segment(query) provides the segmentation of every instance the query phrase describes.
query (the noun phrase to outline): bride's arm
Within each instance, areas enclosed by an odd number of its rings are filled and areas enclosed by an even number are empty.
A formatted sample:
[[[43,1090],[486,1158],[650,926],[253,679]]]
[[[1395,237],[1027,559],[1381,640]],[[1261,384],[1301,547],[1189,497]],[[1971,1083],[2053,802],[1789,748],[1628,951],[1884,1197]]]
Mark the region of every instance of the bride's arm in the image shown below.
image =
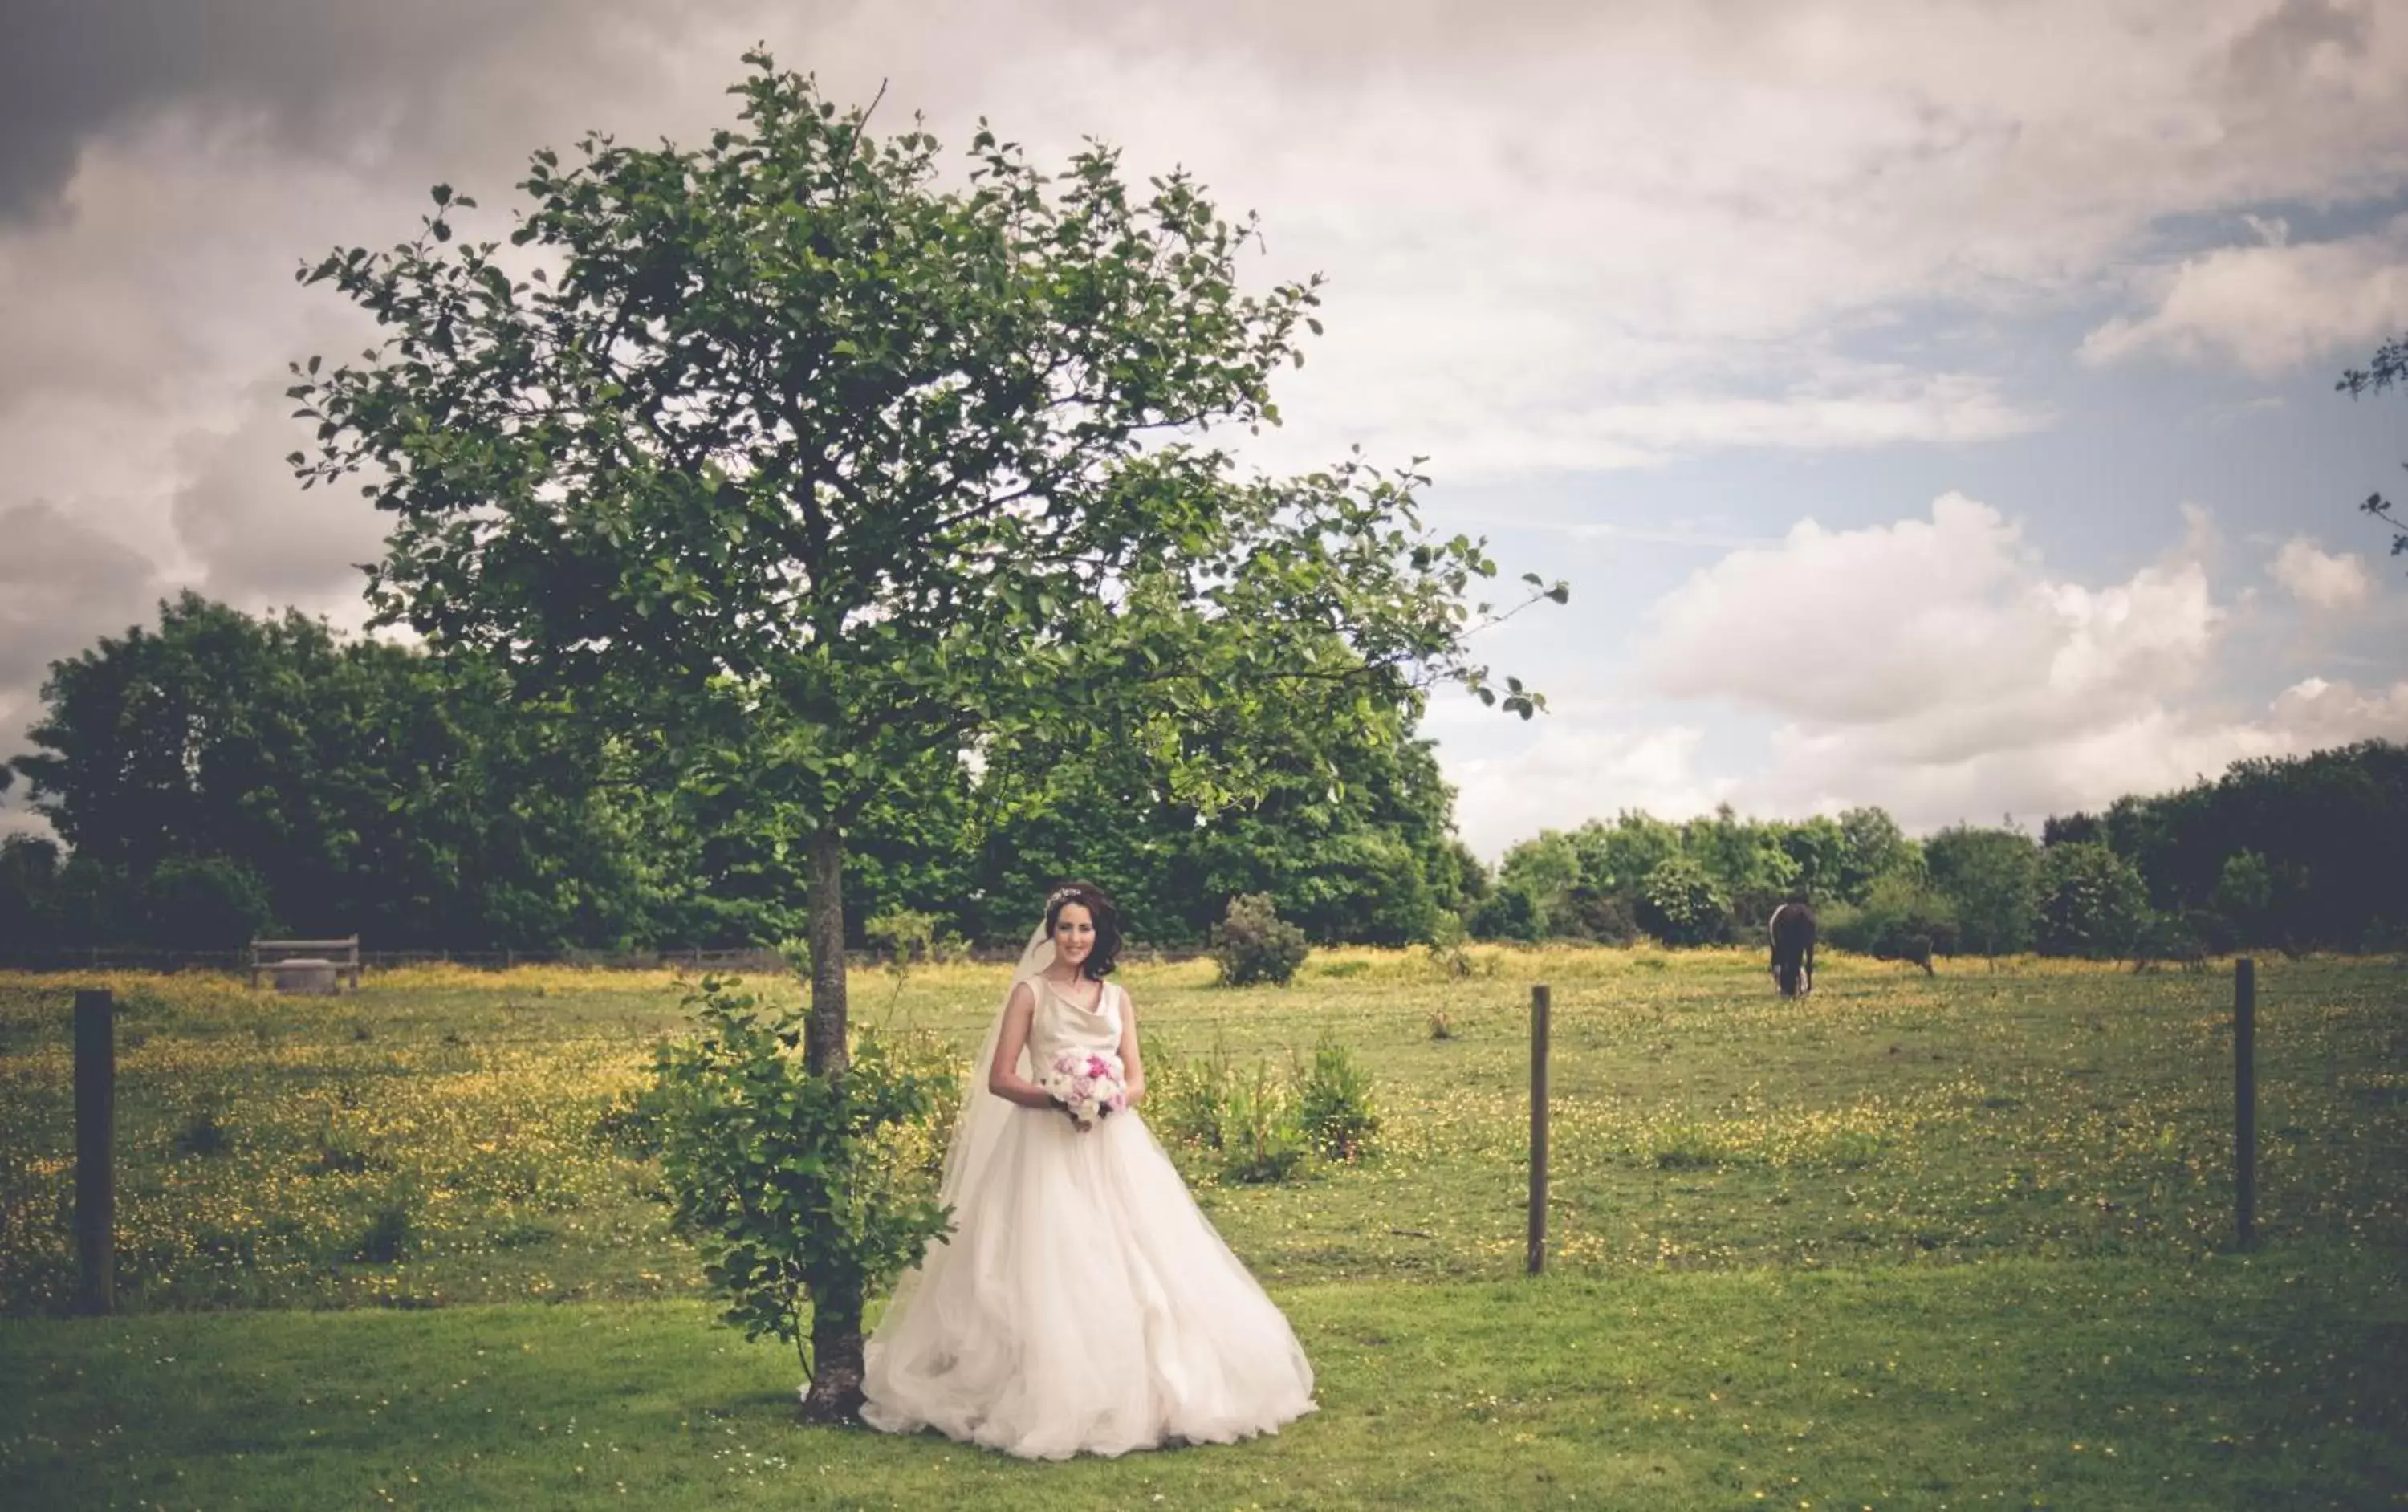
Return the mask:
[[[1119,1050],[1124,1071],[1125,1094],[1129,1105],[1136,1105],[1143,1093],[1145,1082],[1133,1002],[1124,988],[1122,1010],[1123,1030]]]
[[[1016,1070],[1032,1025],[1035,998],[1033,989],[1025,981],[1016,986],[1008,1002],[986,1089],[995,1095],[1022,1105],[1042,1109],[1056,1105],[1052,1095],[1018,1075]]]

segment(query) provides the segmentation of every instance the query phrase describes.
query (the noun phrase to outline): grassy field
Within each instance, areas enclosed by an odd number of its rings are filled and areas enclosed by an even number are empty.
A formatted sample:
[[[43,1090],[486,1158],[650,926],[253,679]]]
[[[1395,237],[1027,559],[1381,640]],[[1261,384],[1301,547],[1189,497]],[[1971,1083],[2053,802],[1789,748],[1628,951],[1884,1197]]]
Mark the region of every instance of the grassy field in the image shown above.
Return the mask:
[[[136,1315],[99,1323],[46,1318],[71,1291],[67,1000],[82,978],[0,977],[0,1505],[552,1505],[582,1499],[824,1505],[2408,1505],[2408,976],[2387,961],[2260,963],[2261,1252],[2231,1255],[2229,977],[2021,962],[1921,972],[1839,957],[1806,1006],[1774,999],[1754,955],[1591,950],[1484,953],[1468,981],[1409,953],[1319,952],[1289,990],[1215,991],[1206,964],[1134,968],[1127,978],[1156,1057],[1284,1067],[1327,1036],[1372,1073],[1385,1123],[1378,1157],[1268,1187],[1223,1181],[1206,1151],[1176,1150],[1218,1225],[1291,1313],[1321,1373],[1323,1411],[1274,1441],[1065,1467],[1024,1467],[940,1443],[794,1427],[792,1355],[707,1327],[692,1257],[664,1231],[653,1167],[614,1143],[608,1107],[640,1080],[652,1042],[681,1027],[684,986],[668,974],[393,972],[336,1002],[275,999],[208,977],[121,978],[121,1294]],[[856,974],[855,1016],[966,1049],[992,1008],[998,968]],[[1522,1281],[1528,1001],[1533,980],[1555,987],[1553,1276]]]

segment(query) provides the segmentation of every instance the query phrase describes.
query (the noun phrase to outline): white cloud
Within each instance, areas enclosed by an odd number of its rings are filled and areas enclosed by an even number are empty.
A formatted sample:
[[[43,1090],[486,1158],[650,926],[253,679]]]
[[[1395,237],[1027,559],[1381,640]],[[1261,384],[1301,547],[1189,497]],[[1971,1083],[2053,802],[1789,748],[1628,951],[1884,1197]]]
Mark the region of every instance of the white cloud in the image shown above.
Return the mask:
[[[1725,697],[1818,727],[1847,728],[1886,749],[1926,760],[1956,759],[1974,749],[2027,744],[2093,720],[2125,701],[2186,685],[2203,666],[2220,620],[2195,559],[2145,567],[2125,582],[2098,590],[2047,578],[2034,566],[2018,525],[1990,506],[1952,492],[1935,501],[1929,520],[1837,533],[1803,521],[1776,547],[1740,550],[1698,573],[1659,603],[1639,664],[1657,691],[1675,697]]]
[[[2285,691],[2270,706],[2268,724],[2281,731],[2294,748],[2312,749],[2372,738],[2408,740],[2408,678],[2394,683],[2387,689],[2362,691],[2346,681],[2335,682],[2311,676]]]
[[[1892,374],[1807,383],[1769,397],[1704,394],[1535,412],[1521,423],[1499,425],[1491,418],[1451,408],[1435,421],[1364,437],[1375,454],[1425,451],[1442,477],[1457,481],[1545,471],[1609,470],[1651,466],[1724,448],[1822,451],[1864,449],[1910,443],[1961,443],[1995,439],[2040,429],[2048,421],[2045,414],[2005,397],[1992,380],[1972,374]]]
[[[2221,362],[2267,378],[2344,354],[2358,355],[2408,323],[2408,217],[2401,217],[2374,234],[2303,245],[2281,240],[2222,248],[2148,276],[2157,287],[2153,310],[2139,319],[2116,316],[2087,334],[2079,349],[2084,361],[2098,365],[2153,352],[2194,363]]]
[[[2359,606],[2369,599],[2373,585],[2364,559],[2353,553],[2327,554],[2309,537],[2296,536],[2284,543],[2267,569],[2277,583],[2301,603],[2316,610],[2334,611]]]
[[[2338,742],[2408,732],[2408,682],[2369,692],[2311,677],[2250,716],[2214,696],[2232,614],[2212,594],[2203,560],[2218,537],[2204,510],[2187,508],[2180,544],[2121,581],[2091,586],[2051,574],[2023,542],[2020,528],[1989,506],[1951,493],[1935,502],[1930,518],[1838,533],[1803,521],[1777,545],[1739,549],[1696,574],[1658,604],[1639,663],[1658,692],[1713,702],[1776,720],[1770,763],[1730,788],[1742,807],[1784,815],[1877,802],[1914,827],[2062,811],[2180,786],[2246,757],[2298,753]]]
[[[1637,729],[1583,727],[1558,714],[1543,718],[1528,746],[1510,755],[1448,763],[1447,777],[1458,789],[1455,810],[1458,831],[1474,852],[1494,863],[1509,847],[1547,828],[1572,828],[1589,817],[1609,817],[1627,807],[1664,817],[1684,817],[1708,811],[1736,790],[1734,779],[1706,776],[1698,769],[1698,753],[1704,733],[1695,726],[1676,724]]]

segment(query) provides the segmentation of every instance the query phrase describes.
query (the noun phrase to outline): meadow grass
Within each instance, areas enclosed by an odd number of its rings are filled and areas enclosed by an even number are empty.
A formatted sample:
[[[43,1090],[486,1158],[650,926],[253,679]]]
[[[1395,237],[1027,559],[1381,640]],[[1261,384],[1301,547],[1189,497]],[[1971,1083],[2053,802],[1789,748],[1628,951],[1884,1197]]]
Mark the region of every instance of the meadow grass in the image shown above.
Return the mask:
[[[1173,1142],[1214,1222],[1295,1318],[1322,1373],[1324,1413],[1268,1443],[1044,1471],[946,1446],[793,1427],[793,1356],[709,1327],[693,1255],[665,1231],[654,1166],[612,1138],[609,1108],[641,1081],[652,1043],[684,1030],[687,984],[671,972],[396,970],[336,1001],[274,997],[211,976],[0,978],[0,1505],[108,1503],[298,1505],[552,1505],[587,1495],[847,1505],[1436,1505],[1594,1500],[1642,1505],[2240,1505],[2272,1487],[2298,1505],[2376,1505],[2408,1482],[2402,1255],[2408,1255],[2408,975],[2379,960],[2259,963],[2260,1254],[2231,1256],[2229,977],[2020,961],[1919,971],[1839,956],[1805,1005],[1774,998],[1753,952],[1481,949],[1461,979],[1419,952],[1318,951],[1288,989],[1216,990],[1208,963],[1131,967],[1126,979],[1163,1069],[1208,1053],[1283,1069],[1327,1037],[1369,1070],[1385,1123],[1373,1159],[1248,1186]],[[94,1323],[46,1319],[72,1291],[68,1003],[77,985],[111,985],[120,998],[121,1297],[138,1316]],[[965,1055],[992,1011],[1003,970],[960,965],[853,975],[854,1018]],[[1529,987],[1554,986],[1552,1276],[1522,1281]],[[620,1448],[580,1472],[558,1434],[571,1417]]]

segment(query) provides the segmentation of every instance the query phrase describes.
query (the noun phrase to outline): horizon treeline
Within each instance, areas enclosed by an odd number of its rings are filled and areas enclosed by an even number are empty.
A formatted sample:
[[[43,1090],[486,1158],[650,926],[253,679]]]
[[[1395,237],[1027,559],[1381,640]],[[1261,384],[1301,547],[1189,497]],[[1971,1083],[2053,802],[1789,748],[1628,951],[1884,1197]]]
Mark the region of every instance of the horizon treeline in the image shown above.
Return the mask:
[[[1315,942],[1392,945],[1455,937],[1755,944],[1772,906],[1795,895],[1818,906],[1827,941],[1884,955],[2042,953],[2181,957],[2241,948],[2376,949],[2408,941],[2408,749],[2380,741],[2236,766],[2174,793],[2122,798],[2102,813],[2050,817],[2037,836],[2013,826],[1955,826],[1916,841],[1878,806],[1791,821],[1717,813],[1675,823],[1631,811],[1520,841],[1491,873],[1457,838],[1432,748],[1400,709],[1367,738],[1295,728],[1250,756],[1268,777],[1260,801],[1208,816],[1164,798],[1170,786],[1141,745],[1075,728],[990,761],[946,763],[910,801],[861,818],[845,916],[855,944],[882,914],[919,913],[939,936],[1016,943],[1035,898],[1058,878],[1083,876],[1116,895],[1136,940],[1168,949],[1201,944],[1234,895],[1265,893]],[[801,934],[808,906],[801,844],[732,777],[711,784],[675,781],[656,738],[520,698],[506,667],[337,635],[297,611],[255,618],[189,592],[161,604],[159,620],[52,665],[31,752],[8,763],[66,844],[19,834],[0,843],[0,952],[125,946],[222,952],[260,934],[360,934],[371,949],[633,950],[757,945]]]

